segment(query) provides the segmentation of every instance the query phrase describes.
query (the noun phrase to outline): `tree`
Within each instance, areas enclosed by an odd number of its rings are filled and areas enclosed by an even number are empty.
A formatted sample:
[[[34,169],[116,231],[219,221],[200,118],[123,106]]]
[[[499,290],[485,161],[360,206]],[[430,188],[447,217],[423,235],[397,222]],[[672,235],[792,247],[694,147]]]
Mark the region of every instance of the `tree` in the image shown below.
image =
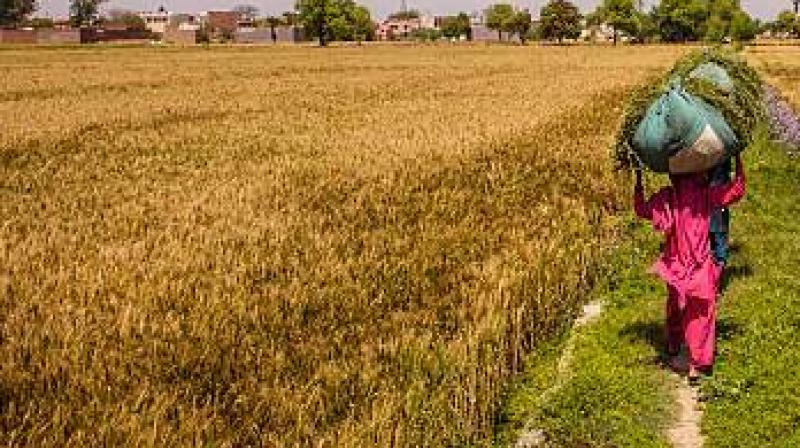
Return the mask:
[[[320,46],[325,46],[332,40],[359,40],[371,36],[373,26],[368,9],[358,5],[352,0],[297,0],[296,8],[298,12],[297,21],[303,25],[308,35],[319,40]]]
[[[443,32],[436,29],[427,28],[423,29],[419,29],[415,30],[411,33],[411,37],[419,41],[427,41],[434,42],[438,40],[443,36]]]
[[[121,9],[114,9],[108,12],[108,22],[111,23],[125,26],[125,29],[142,31],[146,30],[146,24],[144,20],[133,12]]]
[[[49,18],[43,18],[37,17],[28,20],[25,22],[25,26],[30,27],[36,29],[50,29],[54,28],[55,24],[53,19]]]
[[[86,26],[92,26],[98,18],[100,4],[105,2],[107,0],[71,0],[70,7],[70,19],[73,25],[77,27]]]
[[[634,0],[604,0],[602,4],[598,7],[594,20],[609,25],[613,30],[613,39],[614,45],[617,45],[620,31],[625,32],[631,35],[636,34],[637,28],[637,16],[638,12],[635,5]]]
[[[510,22],[508,28],[510,33],[515,34],[519,37],[521,43],[525,45],[532,28],[532,18],[530,12],[526,10],[515,13]]]
[[[773,31],[780,33],[786,33],[792,35],[797,35],[799,24],[798,16],[791,11],[787,10],[781,12],[778,16],[776,22],[772,25]]]
[[[305,28],[306,34],[313,38],[318,38],[320,46],[326,46],[328,41],[332,39],[331,22],[335,23],[343,14],[343,10],[345,6],[346,0],[298,0],[296,6],[298,13],[297,19]]]
[[[561,44],[565,38],[569,38],[573,39],[579,37],[581,32],[581,16],[578,9],[574,4],[567,0],[552,0],[542,8],[540,16],[540,34],[543,39],[556,39]]]
[[[359,5],[355,5],[349,12],[350,30],[350,35],[348,40],[354,40],[360,43],[366,40],[373,40],[374,36],[375,27],[371,17],[371,13],[367,7]]]
[[[704,39],[708,42],[714,42],[719,43],[723,42],[728,35],[729,24],[725,22],[722,18],[716,15],[711,15],[705,23],[705,35]]]
[[[707,3],[707,18],[704,24],[704,39],[709,42],[714,42],[719,43],[723,42],[729,37],[731,22],[736,11],[740,9],[739,0],[714,0]]]
[[[640,10],[636,12],[635,19],[636,24],[634,34],[635,42],[644,43],[650,41],[659,34],[659,29],[656,22],[651,14],[644,13]]]
[[[741,8],[739,0],[715,0],[708,3],[708,15],[705,24],[705,28],[704,37],[706,41],[713,42],[724,42],[729,38],[735,41],[746,41],[754,39],[758,32],[759,27],[757,23],[745,12]]]
[[[505,3],[491,5],[486,11],[486,24],[489,29],[496,30],[498,33],[498,40],[502,40],[502,32],[509,30],[516,13],[512,5]]]
[[[663,41],[668,42],[682,42],[698,40],[705,35],[705,26],[708,15],[705,0],[662,0],[656,8],[654,12],[654,17]]]
[[[739,10],[733,16],[730,23],[729,34],[732,40],[739,42],[751,41],[757,37],[760,28],[760,24],[749,16],[746,12]]]
[[[458,15],[445,18],[440,27],[441,34],[445,37],[451,39],[458,39],[465,35],[468,40],[471,34],[471,28],[469,16],[463,12]]]
[[[22,22],[31,14],[36,10],[37,6],[36,0],[0,0],[0,27],[16,26]]]

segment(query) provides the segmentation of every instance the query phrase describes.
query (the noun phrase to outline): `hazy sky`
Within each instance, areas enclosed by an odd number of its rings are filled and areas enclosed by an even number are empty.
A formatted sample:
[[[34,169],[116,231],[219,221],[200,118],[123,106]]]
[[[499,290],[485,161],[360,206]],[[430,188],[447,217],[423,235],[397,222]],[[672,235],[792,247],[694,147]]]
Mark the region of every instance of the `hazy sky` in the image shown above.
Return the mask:
[[[123,8],[139,10],[153,10],[162,4],[170,11],[200,12],[205,10],[228,9],[238,4],[251,4],[259,7],[262,13],[278,13],[292,8],[295,0],[109,0],[105,8]],[[409,7],[436,14],[443,14],[461,11],[470,11],[483,9],[487,5],[499,0],[407,0]],[[792,0],[741,0],[743,6],[753,15],[763,18],[774,18],[779,11],[791,8]],[[382,17],[393,11],[398,10],[402,0],[359,0],[359,3],[369,6],[376,17]],[[66,16],[69,0],[39,0],[39,14],[50,16]],[[528,7],[537,12],[547,0],[505,0],[523,7]],[[574,0],[584,11],[596,6],[601,0]],[[651,4],[654,0],[650,0],[645,2]]]

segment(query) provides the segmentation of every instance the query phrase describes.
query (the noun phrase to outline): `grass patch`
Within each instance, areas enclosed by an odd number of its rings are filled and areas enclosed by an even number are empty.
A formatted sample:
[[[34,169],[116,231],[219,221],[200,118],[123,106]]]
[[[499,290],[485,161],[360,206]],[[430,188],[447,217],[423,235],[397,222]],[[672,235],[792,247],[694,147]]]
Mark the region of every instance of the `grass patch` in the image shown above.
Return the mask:
[[[800,222],[797,218],[800,214],[800,163],[762,137],[748,156],[749,190],[746,202],[734,212],[733,230],[736,252],[730,271],[729,286],[719,312],[718,349],[719,354],[714,377],[703,385],[703,393],[708,402],[704,423],[708,447],[795,447],[800,445],[800,366],[800,278],[796,275],[800,264]]]
[[[658,249],[658,238],[643,224],[631,223],[629,229],[631,238],[618,249],[603,282],[595,290],[595,297],[605,302],[606,309],[601,320],[575,331],[573,338],[574,358],[566,378],[558,378],[556,371],[559,355],[569,337],[563,336],[556,343],[537,352],[529,359],[525,375],[510,392],[500,419],[500,428],[497,443],[501,447],[511,444],[523,429],[540,429],[546,434],[548,446],[557,447],[668,447],[663,430],[672,415],[672,400],[669,390],[670,378],[659,366],[659,351],[662,344],[664,289],[660,282],[647,274],[645,269]]]

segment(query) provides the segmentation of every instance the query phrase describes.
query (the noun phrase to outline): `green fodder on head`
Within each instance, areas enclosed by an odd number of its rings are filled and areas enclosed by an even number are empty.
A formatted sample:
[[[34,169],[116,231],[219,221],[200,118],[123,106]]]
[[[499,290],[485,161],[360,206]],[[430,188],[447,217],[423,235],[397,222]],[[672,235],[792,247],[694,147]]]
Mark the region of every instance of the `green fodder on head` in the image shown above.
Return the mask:
[[[614,147],[616,165],[617,169],[629,169],[635,166],[642,166],[632,145],[633,137],[651,105],[675,83],[679,82],[686,91],[698,97],[711,105],[720,112],[745,147],[752,141],[754,130],[766,117],[763,101],[763,83],[758,73],[733,51],[720,48],[713,48],[693,52],[680,59],[671,70],[662,76],[655,78],[632,93],[626,105],[624,116]],[[707,63],[715,63],[726,71],[732,80],[734,87],[732,91],[726,91],[707,79],[689,76],[697,67]]]

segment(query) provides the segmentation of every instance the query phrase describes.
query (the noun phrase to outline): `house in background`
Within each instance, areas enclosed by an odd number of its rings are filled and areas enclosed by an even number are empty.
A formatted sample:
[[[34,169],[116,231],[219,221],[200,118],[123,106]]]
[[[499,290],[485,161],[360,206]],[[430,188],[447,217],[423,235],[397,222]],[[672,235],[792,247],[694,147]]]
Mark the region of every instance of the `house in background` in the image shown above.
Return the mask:
[[[597,25],[588,25],[584,24],[579,40],[595,43],[614,43],[614,28],[605,23]],[[631,40],[629,35],[623,32],[619,32],[618,35],[619,42],[628,42]]]
[[[184,31],[199,31],[203,24],[203,19],[201,16],[192,14],[181,13],[179,14],[172,14],[169,21],[169,27],[173,29]]]
[[[419,18],[389,18],[377,25],[376,32],[376,40],[386,41],[402,39],[410,37],[416,30],[424,29],[423,20],[420,16]],[[431,21],[431,27],[434,25]]]
[[[214,34],[228,34],[232,35],[238,28],[238,24],[240,15],[236,12],[230,11],[209,11],[206,15],[206,23],[209,28],[209,31]]]
[[[137,15],[144,21],[146,29],[154,33],[162,35],[164,34],[170,21],[170,13],[162,6],[155,12],[148,11],[140,12]]]
[[[200,15],[188,14],[180,13],[182,14],[172,14],[168,25],[165,32],[162,36],[164,42],[182,45],[193,45],[197,43],[199,39],[199,35],[204,23],[204,17]]]
[[[285,26],[275,27],[275,36],[276,42],[281,43],[297,43],[306,40],[304,29],[301,27]]]
[[[233,37],[236,32],[242,30],[254,29],[254,22],[253,18],[239,12],[233,11],[208,11],[206,17],[206,23],[211,34],[217,37]]]

